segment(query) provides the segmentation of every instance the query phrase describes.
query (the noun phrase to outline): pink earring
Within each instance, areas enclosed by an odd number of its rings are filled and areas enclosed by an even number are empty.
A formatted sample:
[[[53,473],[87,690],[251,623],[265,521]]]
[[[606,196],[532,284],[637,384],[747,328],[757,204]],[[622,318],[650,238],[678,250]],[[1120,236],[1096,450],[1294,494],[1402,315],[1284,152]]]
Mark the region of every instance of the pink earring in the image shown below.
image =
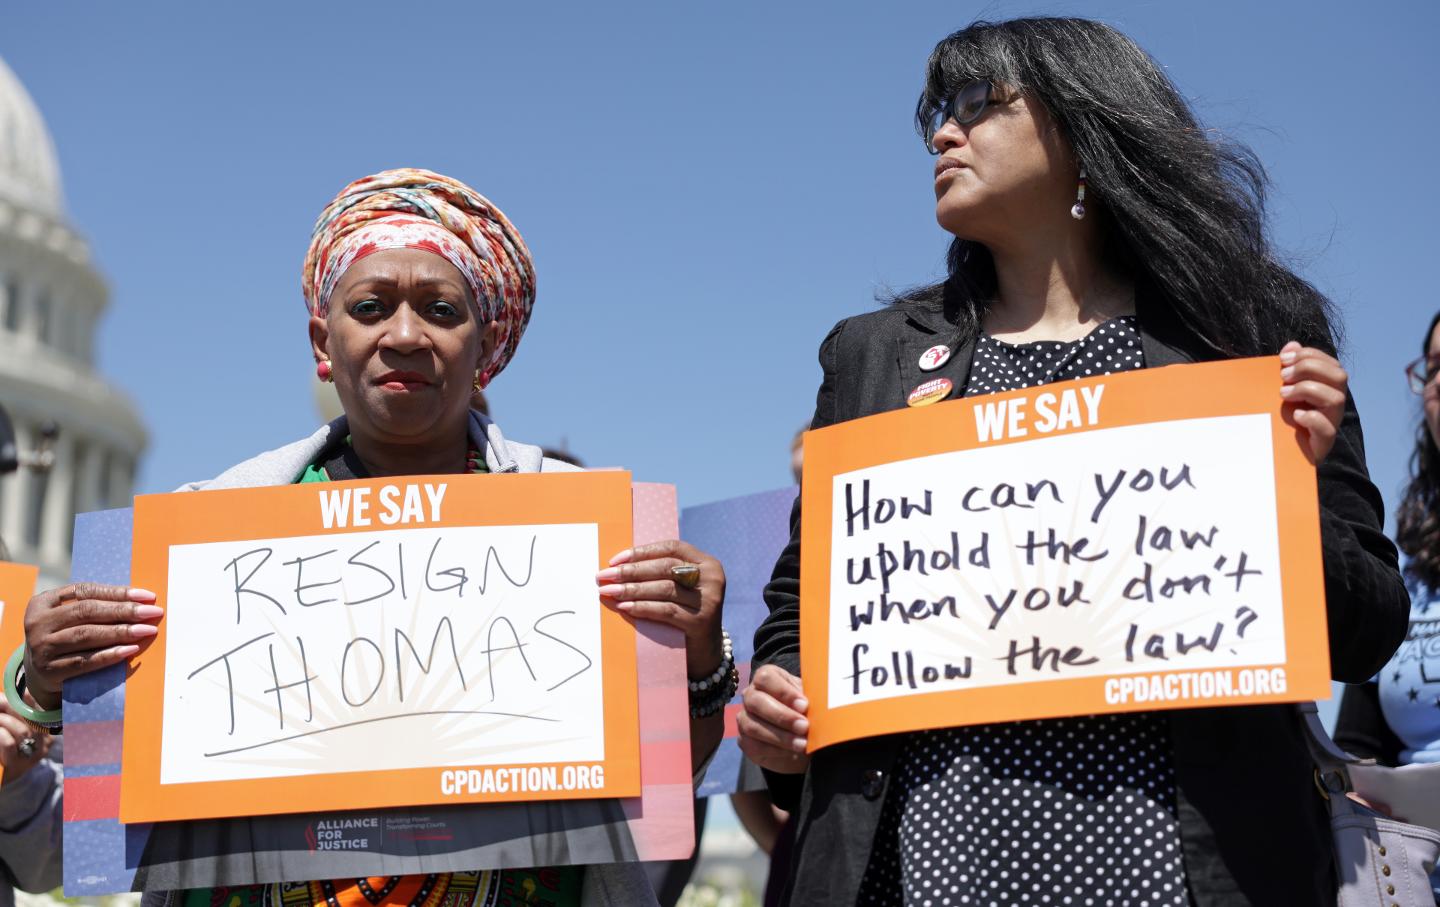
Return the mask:
[[[320,360],[317,364],[316,369],[316,373],[319,380],[327,383],[332,380],[332,367],[330,361],[328,360]]]
[[[1086,213],[1084,203],[1086,188],[1086,171],[1082,168],[1080,169],[1076,201],[1070,211],[1073,218],[1077,220],[1083,220]]]

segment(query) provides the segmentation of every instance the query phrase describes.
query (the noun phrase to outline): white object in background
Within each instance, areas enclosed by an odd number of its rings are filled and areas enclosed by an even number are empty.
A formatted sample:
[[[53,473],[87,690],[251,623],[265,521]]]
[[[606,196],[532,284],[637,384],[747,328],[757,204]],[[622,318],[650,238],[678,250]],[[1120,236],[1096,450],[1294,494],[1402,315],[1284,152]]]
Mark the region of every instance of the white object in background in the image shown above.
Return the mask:
[[[1376,765],[1352,765],[1348,769],[1356,793],[1375,806],[1383,806],[1395,819],[1440,830],[1440,763],[1423,763],[1394,768]]]

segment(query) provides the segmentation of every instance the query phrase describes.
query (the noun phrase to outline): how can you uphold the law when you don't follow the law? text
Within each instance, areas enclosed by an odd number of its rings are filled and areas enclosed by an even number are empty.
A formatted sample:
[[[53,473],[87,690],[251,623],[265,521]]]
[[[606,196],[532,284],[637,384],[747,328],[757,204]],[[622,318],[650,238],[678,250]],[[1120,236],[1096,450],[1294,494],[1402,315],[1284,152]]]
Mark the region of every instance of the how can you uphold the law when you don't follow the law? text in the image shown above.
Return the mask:
[[[1315,473],[1281,404],[1278,360],[1273,357],[1146,370],[881,414],[807,433],[805,444],[801,652],[810,710],[812,748],[864,736],[943,726],[1161,708],[1290,701],[1328,696],[1328,668]]]

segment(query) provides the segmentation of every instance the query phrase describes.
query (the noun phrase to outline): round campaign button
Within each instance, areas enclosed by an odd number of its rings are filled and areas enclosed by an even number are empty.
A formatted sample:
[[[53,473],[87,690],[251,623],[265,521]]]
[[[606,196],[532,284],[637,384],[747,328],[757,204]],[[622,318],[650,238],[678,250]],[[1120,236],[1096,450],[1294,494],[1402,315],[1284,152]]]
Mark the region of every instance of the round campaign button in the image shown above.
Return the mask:
[[[949,395],[953,387],[952,381],[944,378],[938,378],[923,383],[914,389],[907,398],[907,404],[912,407],[929,405],[942,400]]]
[[[933,371],[947,362],[951,355],[951,349],[945,345],[936,345],[925,351],[919,358],[919,366],[922,371]]]

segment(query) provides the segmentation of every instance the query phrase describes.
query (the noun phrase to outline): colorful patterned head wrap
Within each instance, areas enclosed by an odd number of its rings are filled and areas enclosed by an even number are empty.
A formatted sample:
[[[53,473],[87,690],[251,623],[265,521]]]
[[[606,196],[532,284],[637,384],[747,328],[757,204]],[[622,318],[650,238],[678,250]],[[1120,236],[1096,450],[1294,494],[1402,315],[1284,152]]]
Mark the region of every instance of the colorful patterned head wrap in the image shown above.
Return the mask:
[[[355,262],[378,251],[403,248],[423,249],[445,258],[463,274],[478,305],[480,324],[499,321],[499,338],[490,361],[480,364],[480,386],[485,386],[511,359],[530,317],[535,295],[535,278],[531,255],[518,232],[499,209],[464,183],[429,171],[407,168],[384,171],[352,182],[328,205],[317,220],[303,266],[302,289],[309,312],[323,318],[328,312],[330,295],[346,270]]]

